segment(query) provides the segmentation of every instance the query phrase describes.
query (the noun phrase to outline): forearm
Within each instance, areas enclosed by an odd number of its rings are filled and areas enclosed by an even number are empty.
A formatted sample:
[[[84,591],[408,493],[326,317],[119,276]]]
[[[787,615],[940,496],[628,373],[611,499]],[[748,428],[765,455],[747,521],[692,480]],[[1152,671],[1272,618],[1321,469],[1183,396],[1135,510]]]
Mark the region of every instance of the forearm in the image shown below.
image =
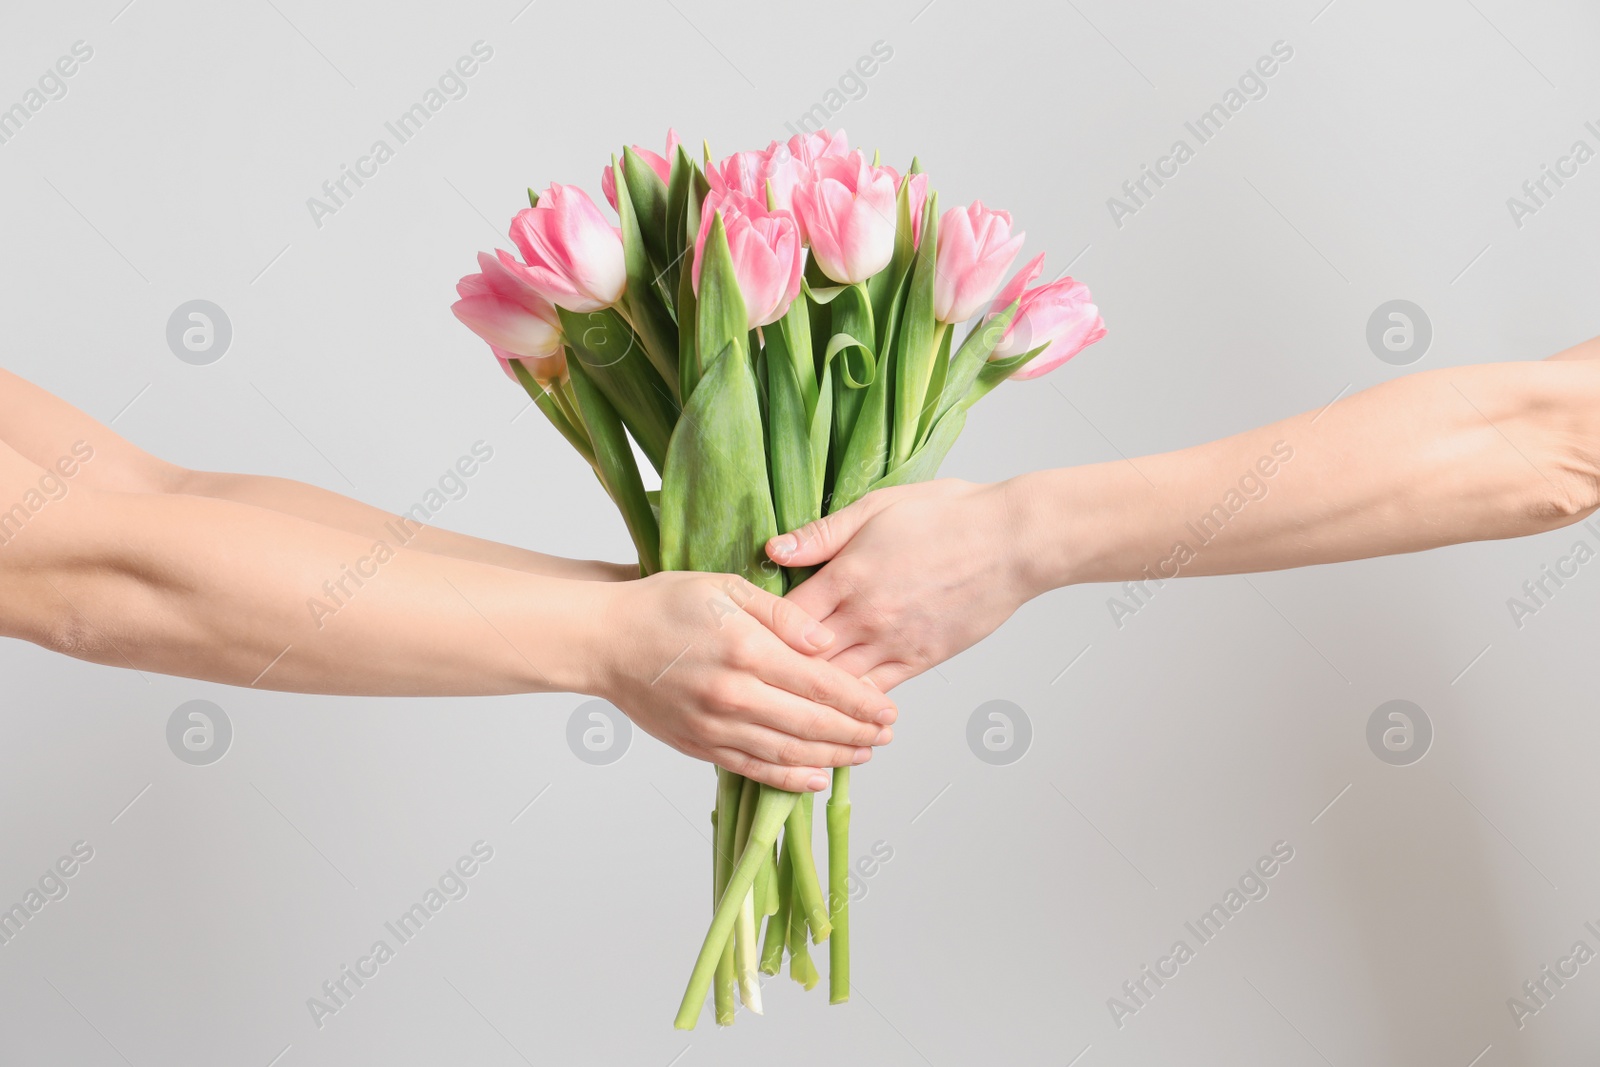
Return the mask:
[[[382,695],[470,695],[552,690],[595,691],[594,662],[605,586],[522,574],[468,561],[405,550],[387,542],[244,504],[189,496],[76,490],[63,501],[42,510],[1,549],[7,594],[6,631],[94,662],[245,686],[307,692]]]
[[[1128,461],[1025,475],[1007,486],[1031,591],[1077,582],[1121,581],[1267,570],[1420,550],[1464,541],[1519,536],[1565,525],[1585,515],[1600,501],[1600,367],[1593,342],[1551,361],[1444,369],[1398,379],[1282,422],[1196,447]]]
[[[379,538],[418,551],[530,573],[577,580],[615,581],[638,577],[637,568],[590,560],[578,560],[545,554],[426,525],[409,516],[395,515],[336,493],[293,480],[255,475],[195,471],[182,473],[175,482],[173,491],[222,500],[230,500],[276,511],[369,538]]]

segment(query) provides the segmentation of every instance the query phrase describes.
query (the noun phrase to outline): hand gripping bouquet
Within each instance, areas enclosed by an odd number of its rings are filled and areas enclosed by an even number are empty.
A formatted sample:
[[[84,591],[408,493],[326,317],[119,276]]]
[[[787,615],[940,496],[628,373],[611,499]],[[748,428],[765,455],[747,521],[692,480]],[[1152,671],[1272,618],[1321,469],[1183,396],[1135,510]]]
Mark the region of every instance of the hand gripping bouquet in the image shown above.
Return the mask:
[[[514,218],[509,234],[519,253],[479,254],[480,272],[461,279],[455,315],[490,345],[503,367],[592,468],[623,516],[645,574],[674,569],[733,573],[780,596],[808,575],[766,561],[765,542],[879,488],[932,478],[963,427],[970,407],[1007,378],[1037,378],[1105,335],[1087,288],[1069,277],[1035,286],[1045,258],[1038,255],[1001,286],[1024,241],[1007,214],[976,202],[944,212],[915,159],[904,176],[850,148],[842,133],[821,132],[697,165],[669,132],[665,156],[634,146],[604,170],[601,186],[619,221],[614,226],[577,186],[551,185]],[[678,1028],[694,1028],[710,992],[718,1024],[733,1022],[736,996],[760,1013],[760,975],[777,975],[787,957],[790,976],[810,990],[821,979],[808,946],[827,943],[830,1003],[849,999],[849,767],[835,768],[825,810],[827,891],[813,853],[813,795],[787,793],[718,768],[713,826],[714,912],[675,1018]],[[633,445],[660,474],[660,493],[645,490]],[[957,345],[953,333],[967,320],[977,320]]]

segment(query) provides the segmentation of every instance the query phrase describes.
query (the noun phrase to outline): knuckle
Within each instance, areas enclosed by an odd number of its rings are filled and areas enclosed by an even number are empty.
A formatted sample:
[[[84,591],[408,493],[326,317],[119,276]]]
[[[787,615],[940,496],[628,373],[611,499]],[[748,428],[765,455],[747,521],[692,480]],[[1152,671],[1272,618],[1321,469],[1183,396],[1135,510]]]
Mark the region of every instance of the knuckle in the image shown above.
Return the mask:
[[[720,678],[713,681],[708,688],[707,701],[710,708],[722,714],[736,714],[743,710],[743,695],[738,684],[728,678]]]
[[[807,684],[807,698],[814,703],[822,705],[833,705],[839,698],[839,693],[833,681],[826,672],[819,670],[812,675]]]

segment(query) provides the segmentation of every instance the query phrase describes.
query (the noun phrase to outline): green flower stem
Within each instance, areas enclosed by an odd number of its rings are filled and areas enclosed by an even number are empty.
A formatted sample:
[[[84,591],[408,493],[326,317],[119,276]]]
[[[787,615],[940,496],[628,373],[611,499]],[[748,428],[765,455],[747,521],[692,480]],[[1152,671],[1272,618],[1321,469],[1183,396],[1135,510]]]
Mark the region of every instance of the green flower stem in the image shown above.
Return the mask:
[[[850,804],[849,795],[850,767],[836,767],[833,772],[833,783],[826,809],[829,889],[829,918],[832,928],[829,943],[830,1004],[838,1004],[849,1000],[849,905],[848,884]]]
[[[675,1020],[676,1029],[694,1029],[720,958],[729,942],[740,907],[752,888],[756,872],[795,805],[796,795],[762,785],[750,829],[750,846],[735,866],[722,895],[693,969]]]
[[[776,886],[776,872],[778,860],[778,847],[775,843],[773,851],[764,861],[757,878],[758,898],[758,916],[769,916],[776,913],[778,905]]]
[[[643,486],[629,438],[615,408],[595,384],[589,372],[574,360],[569,366],[573,389],[594,447],[595,466],[607,491],[622,514],[638,553],[641,568],[647,576],[661,570],[659,525]]]
[[[819,944],[827,939],[831,928],[817,875],[812,849],[811,814],[813,795],[807,793],[795,806],[790,816],[785,841],[793,862],[793,877],[802,915],[811,932],[811,942]]]
[[[758,952],[752,882],[752,888],[740,903],[733,934],[735,971],[741,1002],[756,1014],[762,1014],[757,972]],[[741,788],[734,846],[738,862],[743,862],[747,851],[751,848],[750,833],[757,807],[760,785],[752,779],[745,778]],[[757,877],[762,866],[757,863]]]
[[[780,972],[787,942],[790,919],[790,906],[793,889],[792,861],[785,848],[778,862],[772,894],[776,897],[776,909],[768,920],[760,968],[763,974],[775,976]]]
[[[581,418],[575,418],[566,410],[558,391],[548,390],[535,379],[518,360],[512,360],[511,365],[514,374],[529,396],[568,442],[592,465],[596,463],[594,450]]]
[[[761,998],[758,965],[757,923],[754,906],[753,890],[747,890],[740,904],[734,930],[735,969],[740,999],[747,1009],[758,1015],[764,1014]]]
[[[743,780],[733,772],[717,768],[717,811],[715,819],[714,858],[715,863],[713,909],[714,916],[726,890],[734,865],[737,818]],[[719,1025],[732,1025],[734,1018],[734,992],[735,964],[731,940],[719,954],[714,970],[714,1002],[716,1019]]]

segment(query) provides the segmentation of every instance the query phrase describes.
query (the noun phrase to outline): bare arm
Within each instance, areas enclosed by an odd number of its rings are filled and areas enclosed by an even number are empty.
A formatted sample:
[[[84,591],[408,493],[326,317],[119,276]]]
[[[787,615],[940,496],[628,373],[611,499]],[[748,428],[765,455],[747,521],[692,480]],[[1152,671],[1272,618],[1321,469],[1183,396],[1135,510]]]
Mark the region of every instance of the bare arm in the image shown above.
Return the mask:
[[[864,761],[873,743],[887,742],[894,710],[883,695],[810,654],[830,639],[797,608],[730,577],[704,574],[666,574],[632,582],[602,583],[554,578],[411,549],[250,504],[197,496],[97,488],[84,478],[99,460],[86,441],[65,446],[71,460],[46,470],[0,443],[0,633],[98,663],[261,688],[348,694],[461,695],[563,690],[606,696],[644,728],[680,750],[789,789],[821,788],[820,767]]]
[[[13,374],[0,369],[0,439],[40,468],[48,468],[70,454],[74,442],[85,441],[93,448],[93,461],[83,464],[78,481],[93,488],[134,492],[187,494],[256,505],[368,538],[395,538],[394,529],[402,530],[410,549],[552,577],[614,581],[638,577],[637,565],[567,559],[424,525],[413,517],[397,516],[333,492],[293,480],[265,476],[188,470],[149,454],[62,399]]]
[[[1029,597],[1076,582],[1159,582],[1182,576],[1268,570],[1414,551],[1458,542],[1526,535],[1573,523],[1600,506],[1600,338],[1541,362],[1440,369],[1397,379],[1279,423],[1183,450],[1127,461],[1032,473],[996,485],[938,482],[885,490],[798,532],[792,552],[781,537],[768,550],[785,564],[831,563],[790,597],[840,634],[835,661],[852,673],[866,672],[888,688],[986,637]]]

